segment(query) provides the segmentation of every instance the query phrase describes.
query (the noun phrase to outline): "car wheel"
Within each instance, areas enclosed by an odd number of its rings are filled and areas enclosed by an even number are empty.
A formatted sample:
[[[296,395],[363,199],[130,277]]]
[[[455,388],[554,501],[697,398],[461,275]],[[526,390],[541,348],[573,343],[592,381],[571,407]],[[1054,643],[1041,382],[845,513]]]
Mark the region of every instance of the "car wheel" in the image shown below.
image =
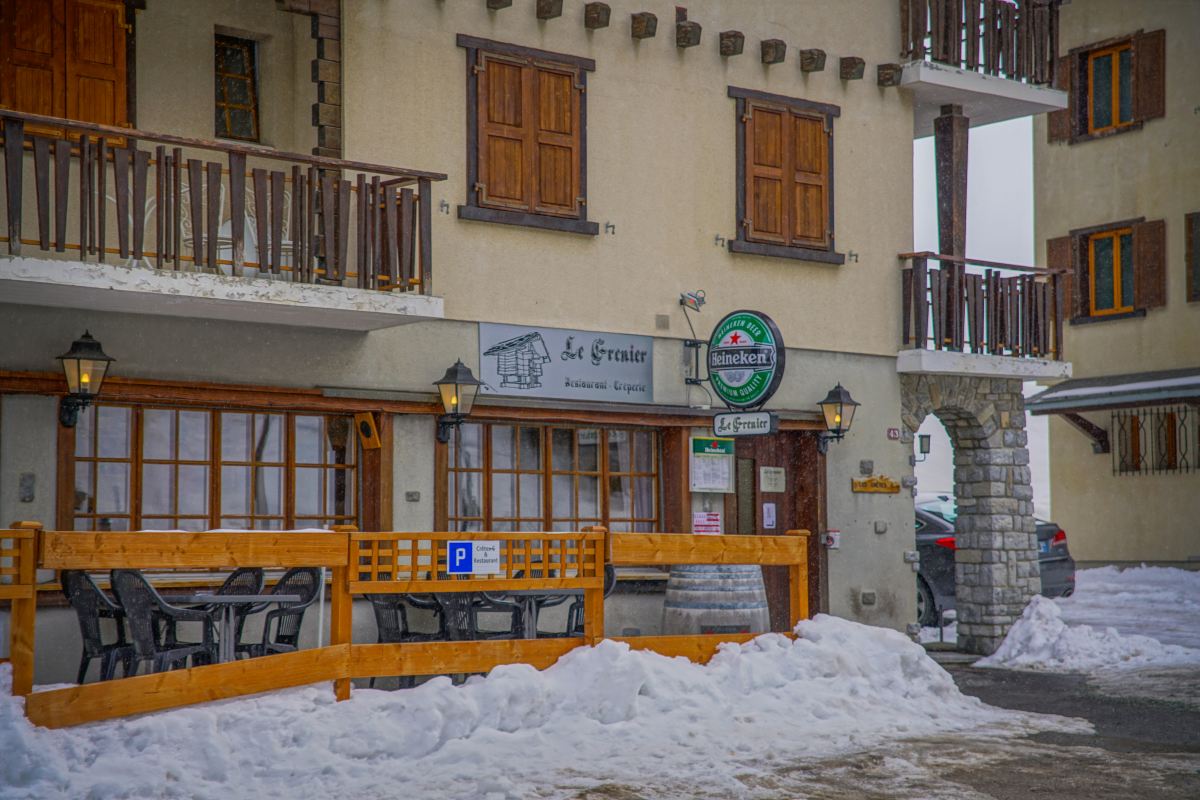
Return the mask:
[[[917,578],[918,598],[917,602],[918,622],[922,627],[935,627],[938,622],[938,613],[932,591],[923,579],[919,577]]]

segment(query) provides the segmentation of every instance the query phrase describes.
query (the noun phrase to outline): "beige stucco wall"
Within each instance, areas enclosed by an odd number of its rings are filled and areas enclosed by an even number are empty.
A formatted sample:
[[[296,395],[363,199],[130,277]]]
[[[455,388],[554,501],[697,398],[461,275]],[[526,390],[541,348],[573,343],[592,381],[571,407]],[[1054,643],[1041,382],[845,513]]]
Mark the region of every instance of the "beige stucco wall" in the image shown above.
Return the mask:
[[[892,0],[781,2],[705,0],[688,4],[689,18],[704,26],[702,44],[684,51],[674,44],[674,5],[613,1],[611,27],[585,31],[582,3],[569,3],[562,18],[539,23],[531,1],[490,13],[483,2],[345,2],[346,157],[446,172],[450,179],[434,185],[434,208],[447,201],[451,213],[434,213],[435,292],[446,297],[446,317],[654,334],[654,314],[673,314],[682,290],[706,289],[712,312],[748,307],[767,312],[778,322],[788,346],[894,355],[900,322],[900,271],[895,256],[911,246],[911,101],[901,90],[876,87],[874,65],[897,60],[899,5]],[[457,220],[455,208],[466,201],[466,55],[455,43],[459,33],[595,59],[597,69],[587,76],[588,218],[616,231],[596,237]],[[838,105],[843,109],[834,127],[836,249],[859,255],[840,266],[730,253],[713,242],[735,236],[735,101],[726,96],[730,85]],[[653,11],[659,18],[657,37],[639,41],[630,38],[630,12]],[[789,44],[786,63],[765,67],[759,59],[759,41],[781,37]],[[825,72],[808,74],[799,71],[798,48],[817,47],[829,53]],[[745,54],[724,59],[718,54],[719,31],[737,29],[746,36]],[[840,81],[838,56],[861,55],[868,63],[865,80]],[[681,320],[674,316],[670,336],[686,336]]]
[[[1147,311],[1146,317],[1065,327],[1065,348],[1076,378],[1200,366],[1200,303],[1187,303],[1184,214],[1200,211],[1200,127],[1195,109],[1200,103],[1200,4],[1181,2],[1130,3],[1117,0],[1077,0],[1061,9],[1060,52],[1141,30],[1166,29],[1166,114],[1145,123],[1142,130],[1073,145],[1046,143],[1046,119],[1034,118],[1034,149],[1037,258],[1045,264],[1045,241],[1077,228],[1139,217],[1166,220],[1167,304]],[[1200,477],[1195,471],[1188,474],[1113,475],[1111,455],[1093,455],[1089,439],[1055,416],[1050,421],[1051,486],[1055,519],[1067,532],[1070,549],[1077,559],[1088,561],[1185,561],[1190,556],[1200,556],[1200,531],[1195,522],[1200,511]],[[1104,429],[1111,427],[1111,412],[1103,411],[1083,415]]]

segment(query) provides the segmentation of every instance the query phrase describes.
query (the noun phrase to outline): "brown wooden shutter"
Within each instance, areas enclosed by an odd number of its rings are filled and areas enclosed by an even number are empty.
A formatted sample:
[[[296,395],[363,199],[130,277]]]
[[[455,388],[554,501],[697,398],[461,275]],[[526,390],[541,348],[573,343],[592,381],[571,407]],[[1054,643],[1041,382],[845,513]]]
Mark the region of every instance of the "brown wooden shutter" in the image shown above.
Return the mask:
[[[522,60],[480,54],[478,68],[478,187],[479,206],[525,211],[532,211],[532,128],[527,111],[531,68]]]
[[[784,192],[785,164],[785,140],[789,113],[782,109],[758,105],[747,102],[745,126],[745,205],[747,217],[744,222],[747,240],[784,245],[788,243],[786,233],[788,229]]]
[[[1066,236],[1047,240],[1047,268],[1052,269],[1067,270],[1063,284],[1065,296],[1063,306],[1063,313],[1070,316],[1079,316],[1079,302],[1075,294],[1079,282],[1075,279],[1076,268],[1072,257],[1073,237]]]
[[[1133,99],[1133,115],[1136,122],[1164,116],[1165,112],[1165,30],[1160,29],[1135,37],[1133,45],[1133,79],[1132,83]]]
[[[0,103],[15,111],[50,116],[65,116],[64,76],[65,72],[65,51],[63,37],[62,0],[5,0],[0,6]]]
[[[1187,277],[1187,296],[1189,302],[1200,301],[1200,251],[1200,213],[1190,213],[1185,215],[1186,246],[1185,251],[1185,262]]]
[[[1165,219],[1137,224],[1133,225],[1133,241],[1135,280],[1135,307],[1141,309],[1162,306],[1166,304],[1166,270]]]
[[[1065,91],[1068,96],[1068,108],[1052,112],[1047,115],[1048,127],[1047,142],[1068,141],[1071,137],[1075,102],[1074,93],[1072,89],[1073,79],[1073,72],[1075,59],[1069,56],[1058,58],[1054,88]]]
[[[118,125],[127,122],[126,56],[124,19],[125,5],[111,0],[65,0],[66,41],[65,77],[66,91],[66,115],[69,119],[108,125]]]
[[[814,248],[826,248],[830,247],[828,216],[828,135],[825,130],[825,117],[792,113],[790,122],[792,135],[788,143],[794,176],[791,191],[791,207],[787,216],[791,223],[792,245]]]
[[[533,145],[533,194],[534,212],[579,218],[581,206],[578,202],[581,153],[580,140],[580,92],[576,87],[579,79],[575,72],[538,66],[533,69],[533,92],[536,99],[537,116]]]

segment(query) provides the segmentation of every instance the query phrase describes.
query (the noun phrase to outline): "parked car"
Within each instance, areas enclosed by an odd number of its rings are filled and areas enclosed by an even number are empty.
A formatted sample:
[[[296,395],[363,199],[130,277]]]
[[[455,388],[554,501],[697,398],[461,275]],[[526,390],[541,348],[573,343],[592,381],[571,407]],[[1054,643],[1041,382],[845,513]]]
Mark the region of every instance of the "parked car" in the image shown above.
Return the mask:
[[[916,543],[920,558],[920,569],[918,573],[918,620],[922,627],[937,626],[943,612],[956,608],[954,521],[957,513],[954,498],[949,494],[938,494],[919,498],[916,504]],[[1037,524],[1039,563],[1042,580],[1042,595],[1050,598],[1071,596],[1075,587],[1075,563],[1068,550],[1066,533],[1055,523],[1038,519]]]

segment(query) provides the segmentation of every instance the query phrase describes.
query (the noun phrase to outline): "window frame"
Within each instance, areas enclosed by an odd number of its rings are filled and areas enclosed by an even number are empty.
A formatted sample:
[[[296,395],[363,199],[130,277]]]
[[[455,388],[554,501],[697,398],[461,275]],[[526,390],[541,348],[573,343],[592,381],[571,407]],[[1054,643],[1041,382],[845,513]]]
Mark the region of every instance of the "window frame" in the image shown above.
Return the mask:
[[[1067,297],[1070,303],[1069,324],[1073,326],[1128,319],[1145,317],[1149,307],[1161,307],[1165,302],[1147,305],[1138,305],[1138,285],[1142,278],[1138,261],[1138,242],[1136,231],[1140,226],[1162,224],[1162,220],[1147,222],[1145,216],[1071,230],[1065,238],[1070,240],[1069,273],[1073,286]],[[1124,230],[1135,231],[1133,243],[1134,273],[1134,301],[1132,310],[1093,313],[1093,292],[1091,276],[1091,242],[1094,235]],[[1087,315],[1080,314],[1078,299],[1081,292],[1087,297]]]
[[[222,79],[221,84],[225,100],[215,102],[216,108],[223,108],[226,125],[226,134],[214,129],[214,136],[219,139],[260,143],[262,138],[260,119],[260,106],[258,52],[258,41],[217,33],[214,37],[214,76]],[[219,54],[222,47],[235,47],[243,50],[248,64],[249,72],[247,76],[227,72],[220,68]],[[250,107],[231,104],[228,100],[228,93],[224,79],[229,76],[248,79],[250,87]],[[239,136],[231,132],[229,115],[231,109],[250,110],[254,134],[251,138]]]
[[[1131,38],[1117,44],[1092,50],[1085,55],[1088,68],[1087,125],[1086,131],[1090,135],[1111,131],[1134,124],[1133,107],[1133,39]],[[1095,75],[1096,61],[1105,56],[1112,56],[1111,71],[1111,102],[1112,124],[1101,128],[1095,127],[1095,93],[1089,89],[1095,85]],[[1125,51],[1130,52],[1130,117],[1128,121],[1120,122],[1120,53]]]
[[[834,119],[840,116],[839,106],[730,86],[726,94],[735,100],[736,142],[735,147],[736,169],[736,238],[729,242],[730,252],[754,255],[760,255],[841,265],[845,263],[845,255],[836,251],[835,198]],[[825,184],[827,194],[828,248],[820,248],[762,242],[750,239],[747,234],[748,192],[746,157],[748,110],[750,105],[769,108],[777,108],[787,113],[822,118],[827,137]]]
[[[587,105],[586,83],[587,73],[595,71],[595,63],[593,59],[557,53],[465,35],[457,34],[457,45],[466,50],[467,105],[466,203],[458,206],[458,218],[463,219],[584,234],[594,236],[599,235],[599,224],[587,220]],[[511,57],[539,62],[546,67],[575,72],[578,78],[579,98],[578,126],[579,172],[577,179],[580,200],[578,217],[513,210],[480,205],[477,187],[479,183],[479,147],[480,139],[478,115],[479,92],[478,65],[481,54]]]
[[[1068,107],[1048,114],[1047,142],[1065,142],[1069,145],[1143,129],[1144,122],[1165,116],[1166,45],[1165,28],[1149,31],[1140,28],[1134,32],[1073,48],[1056,62],[1054,88],[1067,91],[1069,101]],[[1127,48],[1131,50],[1130,56],[1131,82],[1131,122],[1119,123],[1096,130],[1093,126],[1093,108],[1091,100],[1092,70],[1094,58],[1110,53],[1118,54]],[[1114,80],[1114,117],[1119,117],[1119,80]],[[1119,55],[1114,61],[1114,74],[1119,78]]]
[[[1085,239],[1087,250],[1089,282],[1089,317],[1110,316],[1116,314],[1128,314],[1136,310],[1133,297],[1124,298],[1123,285],[1126,268],[1132,276],[1133,293],[1136,297],[1136,258],[1133,253],[1132,239],[1133,235],[1132,225],[1088,234]],[[1100,239],[1111,239],[1113,243],[1113,284],[1114,304],[1112,309],[1101,310],[1096,307],[1096,244]],[[1130,236],[1130,253],[1133,263],[1129,265],[1123,264],[1122,252],[1120,238],[1125,235]]]

